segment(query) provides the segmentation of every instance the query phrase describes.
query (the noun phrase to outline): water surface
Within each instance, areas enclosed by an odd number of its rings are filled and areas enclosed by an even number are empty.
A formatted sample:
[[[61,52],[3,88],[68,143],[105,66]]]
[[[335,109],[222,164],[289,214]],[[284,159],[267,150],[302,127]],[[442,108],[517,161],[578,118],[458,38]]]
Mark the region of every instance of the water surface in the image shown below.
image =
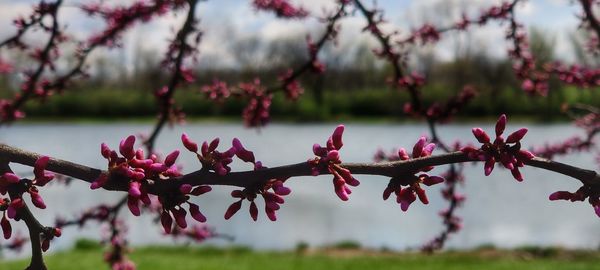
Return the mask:
[[[247,212],[247,203],[229,222],[223,219],[224,212],[233,199],[228,195],[233,188],[217,187],[210,193],[193,200],[199,204],[209,223],[220,232],[234,236],[234,243],[264,249],[288,249],[303,241],[311,245],[323,245],[345,240],[357,241],[368,247],[400,249],[417,248],[436,234],[442,227],[437,213],[446,207],[439,194],[439,187],[429,188],[430,205],[415,202],[407,212],[402,212],[394,200],[384,201],[380,197],[389,180],[383,177],[360,176],[361,186],[354,188],[349,202],[342,202],[334,194],[330,176],[295,178],[287,184],[294,190],[278,213],[278,222],[270,222],[261,211],[258,222],[252,221]],[[515,181],[507,170],[496,169],[490,177],[484,177],[482,165],[466,167],[466,185],[459,190],[469,196],[465,204],[457,213],[464,218],[464,229],[458,234],[451,237],[448,247],[469,248],[484,244],[491,244],[502,247],[512,247],[524,245],[555,245],[573,248],[597,248],[600,243],[600,220],[587,203],[549,202],[547,196],[557,190],[577,190],[578,183],[564,176],[534,168],[522,170],[525,180],[522,184]],[[233,137],[239,137],[247,148],[252,150],[267,167],[302,162],[312,156],[312,143],[323,143],[336,126],[332,124],[289,125],[274,124],[257,132],[234,124],[191,124],[172,130],[166,129],[158,141],[157,150],[168,151],[183,148],[178,137],[184,131],[197,141],[220,137],[222,143],[229,143]],[[116,148],[120,139],[128,135],[149,132],[151,125],[128,124],[22,124],[3,129],[0,133],[0,141],[17,147],[99,168],[106,168],[106,162],[99,154],[99,146],[103,141]],[[401,124],[349,124],[344,135],[345,144],[341,152],[344,162],[368,162],[377,148],[390,149],[400,146],[411,147],[420,135],[427,135],[426,126]],[[50,225],[57,215],[68,218],[95,204],[116,202],[123,194],[107,191],[92,191],[86,183],[76,181],[69,186],[53,185],[40,191],[49,208],[35,211],[42,223]],[[152,223],[150,216],[135,217],[126,210],[121,214],[129,225],[129,240],[135,245],[173,242],[170,238],[162,236],[160,228]],[[524,145],[538,145],[546,141],[564,139],[579,132],[567,124],[550,125],[529,125],[530,130],[524,141]],[[99,238],[105,229],[91,222],[84,229],[68,228],[53,245],[59,248],[70,247],[75,239],[83,237]],[[447,141],[460,140],[474,141],[470,132],[474,124],[455,124],[440,127],[439,131]],[[592,154],[575,154],[559,160],[578,166],[595,169],[594,158]],[[179,160],[187,172],[200,168],[195,157],[183,150]],[[251,169],[246,164],[236,163],[234,170]],[[29,172],[28,168],[14,166],[16,172]],[[494,129],[491,123],[477,125],[489,130]],[[212,240],[213,244],[227,244],[219,240]],[[515,129],[521,125],[510,125],[508,131]]]

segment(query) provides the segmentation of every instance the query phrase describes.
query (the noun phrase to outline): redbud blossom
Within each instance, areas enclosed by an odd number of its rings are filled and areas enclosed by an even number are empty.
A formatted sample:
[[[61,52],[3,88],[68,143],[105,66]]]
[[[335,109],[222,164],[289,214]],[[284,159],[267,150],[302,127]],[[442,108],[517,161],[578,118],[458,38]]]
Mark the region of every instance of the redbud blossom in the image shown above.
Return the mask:
[[[291,190],[283,185],[285,180],[272,179],[263,186],[259,188],[247,188],[243,190],[236,190],[232,191],[231,196],[240,200],[231,204],[224,215],[225,219],[229,219],[241,209],[243,199],[250,201],[249,211],[251,218],[256,222],[258,218],[258,208],[255,202],[257,195],[261,195],[263,197],[265,204],[265,212],[268,218],[272,221],[276,221],[276,211],[280,209],[280,205],[285,202],[283,196],[290,195]]]
[[[12,233],[12,228],[5,214],[4,215],[3,213],[2,218],[0,221],[0,225],[3,231],[3,235],[5,239],[9,239],[11,237]]]
[[[320,173],[320,170],[327,168],[328,171],[334,176],[333,181],[335,194],[342,200],[345,201],[349,199],[348,195],[352,193],[348,185],[353,186],[358,186],[361,182],[354,178],[349,170],[340,166],[341,162],[339,151],[343,145],[342,137],[344,129],[344,125],[339,125],[334,131],[327,141],[326,143],[326,147],[322,147],[318,144],[313,144],[313,152],[317,157],[308,161],[312,170],[312,174],[316,176]]]
[[[525,162],[535,157],[532,153],[526,150],[522,150],[520,142],[527,132],[527,128],[522,128],[510,134],[505,141],[502,135],[505,129],[507,121],[506,117],[503,113],[499,118],[496,124],[495,128],[496,138],[492,143],[487,133],[480,128],[473,128],[473,134],[482,145],[480,149],[476,149],[472,147],[465,147],[460,150],[473,159],[485,161],[484,166],[484,173],[486,176],[490,175],[494,168],[495,163],[500,162],[506,168],[510,170],[514,178],[519,182],[524,180],[518,167],[523,167]]]
[[[584,185],[575,192],[573,193],[566,191],[558,191],[553,193],[548,197],[552,201],[561,200],[565,200],[573,202],[580,201],[584,201],[587,197],[588,201],[593,208],[596,215],[600,218],[600,194],[597,188],[591,187],[593,186]]]
[[[275,13],[277,17],[288,18],[303,18],[307,16],[308,12],[301,7],[295,7],[287,0],[253,0],[253,5],[258,9],[262,10],[271,11]]]
[[[198,145],[192,141],[190,139],[187,134],[183,133],[181,137],[183,144],[185,147],[185,148],[194,153],[198,151]]]
[[[443,177],[437,176],[433,176],[423,173],[417,176],[416,173],[430,171],[434,167],[424,167],[416,171],[408,173],[404,176],[392,178],[383,193],[383,199],[386,200],[390,197],[393,192],[396,196],[396,202],[400,204],[402,211],[407,211],[409,207],[417,198],[424,204],[428,204],[429,202],[425,190],[421,188],[420,183],[429,186],[435,185],[445,181]],[[435,144],[431,143],[427,143],[427,139],[424,137],[420,137],[413,147],[412,158],[418,158],[430,156],[435,148]],[[399,148],[397,157],[398,156],[400,160],[410,160],[409,156],[404,148]]]

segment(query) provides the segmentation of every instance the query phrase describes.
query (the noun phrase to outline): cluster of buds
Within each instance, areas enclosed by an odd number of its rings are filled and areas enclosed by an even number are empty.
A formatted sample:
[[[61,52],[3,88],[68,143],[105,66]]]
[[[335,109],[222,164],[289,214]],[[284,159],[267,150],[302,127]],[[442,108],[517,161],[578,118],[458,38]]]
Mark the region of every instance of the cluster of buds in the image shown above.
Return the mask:
[[[60,237],[62,234],[62,230],[59,228],[45,227],[42,231],[41,236],[41,240],[42,240],[41,244],[41,248],[44,252],[48,250],[50,245],[50,241],[56,237]]]
[[[242,92],[243,95],[249,98],[248,104],[244,109],[242,115],[244,122],[247,127],[258,127],[266,125],[270,119],[270,108],[273,95],[267,92],[265,88],[261,84],[260,79],[256,79],[251,83],[240,83],[238,87]]]
[[[557,75],[558,78],[565,83],[569,84],[574,85],[580,88],[587,88],[594,87],[600,85],[600,69],[596,69],[588,68],[578,65],[567,66],[559,63],[552,64],[552,72]]]
[[[588,150],[592,146],[592,142],[581,138],[579,136],[575,136],[558,143],[552,144],[547,143],[544,145],[539,147],[533,148],[532,152],[537,156],[543,157],[548,159],[552,159],[558,155],[565,155],[570,153],[583,151]]]
[[[0,226],[3,231],[4,238],[9,239],[12,234],[12,228],[8,219],[13,219],[18,220],[22,218],[19,216],[18,211],[26,206],[22,196],[25,193],[29,193],[33,205],[41,209],[45,209],[46,207],[37,187],[42,187],[54,179],[54,174],[45,170],[50,160],[48,156],[41,156],[35,162],[33,171],[34,175],[34,180],[22,179],[11,172],[7,172],[0,176],[0,194],[5,195],[10,193],[11,200],[5,199],[0,202],[0,211],[3,211],[2,219],[0,221]],[[55,237],[61,237],[61,228],[44,227],[41,233],[41,247],[43,251],[47,251],[51,240]]]
[[[270,11],[274,12],[277,17],[290,19],[293,18],[298,18],[298,19],[306,17],[309,13],[305,9],[301,7],[296,7],[291,4],[288,0],[253,0],[253,4],[256,9],[261,10]]]
[[[182,205],[187,202],[189,212],[193,219],[202,223],[206,222],[206,217],[202,214],[198,205],[190,202],[190,195],[197,196],[210,192],[213,188],[204,185],[195,187],[195,188],[188,184],[184,184],[180,186],[178,191],[174,192],[166,192],[159,195],[158,199],[162,206],[160,221],[166,234],[172,233],[173,218],[176,224],[181,228],[187,228],[187,223],[186,218],[187,212]]]
[[[503,2],[499,5],[490,7],[481,14],[477,20],[478,25],[479,24],[484,24],[491,19],[507,19],[512,11],[514,7],[514,3],[507,2]]]
[[[276,211],[280,209],[280,205],[284,203],[284,198],[282,197],[290,194],[291,190],[283,185],[286,179],[272,179],[261,187],[257,188],[246,188],[242,190],[236,190],[232,191],[231,196],[239,200],[229,206],[224,216],[225,219],[229,219],[241,209],[243,199],[250,202],[249,211],[251,218],[256,222],[258,218],[258,208],[254,200],[256,199],[257,195],[261,195],[263,197],[265,204],[265,212],[268,218],[272,221],[276,221]]]
[[[313,144],[313,152],[317,157],[308,160],[308,162],[311,167],[313,176],[320,175],[320,171],[326,168],[333,176],[333,180],[334,190],[336,194],[341,200],[346,201],[349,199],[349,195],[352,191],[347,185],[357,187],[360,183],[358,180],[354,178],[349,170],[341,166],[342,160],[341,162],[339,151],[343,145],[342,137],[344,129],[344,125],[339,125],[328,139],[325,148],[318,144]]]
[[[596,186],[584,185],[575,192],[573,193],[566,191],[559,191],[552,193],[549,197],[550,201],[561,200],[567,200],[573,202],[579,201],[583,201],[587,198],[589,203],[592,205],[597,216],[600,217],[600,189]]]
[[[420,187],[421,183],[427,186],[430,186],[444,182],[444,178],[437,176],[431,176],[425,173],[417,174],[420,172],[427,172],[433,169],[433,167],[418,168],[418,170],[399,177],[392,178],[383,193],[383,199],[387,200],[393,192],[396,196],[396,201],[400,204],[402,211],[407,211],[410,205],[418,198],[424,205],[429,203],[425,190]],[[435,148],[435,144],[431,143],[427,143],[427,139],[425,137],[421,137],[413,147],[412,158],[418,158],[430,156]],[[400,160],[409,160],[411,158],[403,147],[398,150],[398,156]]]
[[[222,102],[230,96],[230,94],[231,94],[226,82],[220,81],[215,79],[211,85],[202,86],[201,91],[208,99],[219,102]]]
[[[399,42],[400,43],[408,42],[413,43],[418,40],[419,41],[424,45],[430,43],[435,43],[439,41],[441,37],[440,36],[440,32],[433,25],[426,23],[419,28],[413,31],[411,35],[407,40]]]
[[[183,144],[188,151],[195,153],[199,161],[201,162],[203,169],[215,171],[219,175],[225,175],[231,171],[229,164],[233,162],[233,158],[236,153],[236,148],[233,146],[224,152],[220,152],[216,150],[219,144],[220,140],[219,138],[216,138],[209,143],[205,140],[199,150],[198,144],[192,141],[187,135],[188,134],[183,133],[181,137]]]
[[[6,198],[0,201],[0,211],[3,211],[2,219],[0,222],[1,227],[2,227],[5,239],[11,238],[12,229],[8,219],[19,219],[18,215],[18,211],[25,206],[25,202],[22,196],[25,192],[30,195],[32,203],[38,208],[45,209],[46,207],[37,187],[43,187],[49,182],[54,179],[54,174],[45,170],[46,167],[49,161],[49,157],[43,156],[37,159],[34,165],[33,174],[34,172],[34,180],[22,179],[18,176],[10,172],[7,172],[0,176],[0,194],[4,195],[9,194],[11,198],[10,200]]]
[[[300,85],[300,84],[293,76],[294,74],[292,70],[290,70],[292,69],[288,70],[283,74],[278,77],[279,81],[283,83],[285,93],[287,98],[291,100],[296,100],[303,94],[304,90]]]
[[[419,87],[424,85],[426,81],[424,76],[418,73],[414,72],[409,75],[399,78],[396,83],[399,87]]]
[[[170,235],[177,238],[180,237],[184,237],[198,243],[201,243],[209,239],[219,236],[214,229],[210,227],[203,224],[199,224],[187,229],[181,229],[176,227],[171,233]]]
[[[162,180],[182,175],[175,163],[179,153],[178,149],[167,155],[163,162],[159,161],[158,155],[152,154],[149,158],[145,158],[143,149],[134,150],[135,136],[131,135],[121,141],[119,147],[119,153],[111,149],[104,143],[101,144],[101,155],[108,160],[108,173],[99,175],[101,176],[91,184],[91,189],[96,189],[102,187],[111,179],[117,179],[128,182],[128,200],[127,204],[132,214],[139,216],[141,212],[139,206],[140,201],[147,205],[151,204],[150,198],[146,189],[146,185],[153,181]]]
[[[548,91],[548,84],[549,74],[544,70],[536,70],[536,61],[529,47],[529,43],[527,39],[526,33],[522,25],[518,23],[512,18],[510,23],[510,27],[507,32],[506,39],[513,42],[513,47],[509,49],[508,54],[514,61],[513,68],[515,75],[522,80],[521,88],[527,93],[531,95],[538,94],[542,96],[546,96]]]
[[[504,167],[511,171],[514,178],[518,181],[523,181],[523,178],[518,168],[523,167],[525,162],[535,157],[531,152],[521,149],[521,145],[520,140],[524,137],[527,132],[527,128],[522,128],[509,135],[505,140],[502,136],[506,126],[507,118],[503,113],[499,118],[496,124],[495,129],[496,138],[492,143],[487,133],[480,128],[473,128],[472,132],[476,138],[483,145],[478,149],[470,146],[462,148],[461,151],[466,154],[472,159],[477,160],[485,161],[484,172],[486,176],[490,175],[496,162],[500,162]]]
[[[13,71],[13,67],[10,63],[6,62],[0,58],[0,74],[5,74],[9,73]]]
[[[4,99],[0,99],[0,120],[3,121],[11,121],[24,118],[25,117],[25,113],[23,111],[15,109],[13,106],[13,102],[10,100]]]
[[[265,211],[268,218],[272,221],[276,221],[276,211],[280,209],[280,204],[284,203],[283,197],[290,194],[291,190],[283,185],[286,179],[272,179],[259,186],[250,187],[240,190],[236,190],[232,191],[231,196],[240,200],[230,205],[224,215],[225,219],[230,219],[235,213],[241,209],[242,201],[247,199],[250,203],[249,211],[251,217],[255,222],[258,218],[258,208],[254,200],[259,194],[263,197],[265,204]],[[241,160],[245,162],[252,163],[255,171],[265,169],[261,162],[256,160],[253,152],[247,150],[237,138],[234,138],[232,144],[235,149],[235,155]]]

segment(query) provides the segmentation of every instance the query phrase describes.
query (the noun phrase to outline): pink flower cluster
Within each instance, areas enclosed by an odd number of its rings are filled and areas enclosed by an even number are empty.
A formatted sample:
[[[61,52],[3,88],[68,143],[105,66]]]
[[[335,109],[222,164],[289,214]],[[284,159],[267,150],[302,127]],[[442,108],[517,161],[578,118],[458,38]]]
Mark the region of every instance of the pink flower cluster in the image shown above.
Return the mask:
[[[398,86],[403,87],[419,87],[424,85],[426,81],[424,76],[418,73],[414,72],[406,76],[402,77],[396,82]]]
[[[248,104],[244,109],[242,115],[245,125],[249,127],[258,127],[266,125],[270,119],[270,108],[273,95],[267,92],[265,88],[261,84],[260,79],[256,79],[251,83],[240,83],[239,87],[243,94],[245,96],[249,98]]]
[[[312,173],[314,176],[319,175],[322,170],[326,169],[334,176],[333,181],[335,194],[342,200],[346,202],[349,198],[349,196],[352,192],[348,186],[358,186],[361,182],[354,178],[349,170],[341,166],[342,160],[341,162],[339,151],[343,145],[342,137],[344,129],[344,125],[339,125],[328,139],[324,148],[318,144],[313,144],[313,152],[317,157],[308,161],[308,162],[312,169]]]
[[[260,10],[271,11],[275,13],[277,17],[286,18],[303,18],[307,16],[308,12],[301,7],[296,7],[291,4],[288,0],[253,0],[254,7]]]
[[[50,241],[56,237],[60,237],[62,234],[62,230],[59,228],[50,228],[48,227],[43,230],[41,237],[42,239],[41,248],[44,252],[48,250],[50,246]]]
[[[171,234],[174,237],[184,237],[192,240],[198,243],[201,243],[207,240],[218,236],[214,229],[210,227],[203,224],[195,225],[190,228],[186,229],[180,229],[176,227]]]
[[[91,184],[91,189],[96,189],[102,187],[111,179],[118,179],[123,181],[127,181],[129,187],[127,204],[132,214],[139,216],[141,212],[139,206],[140,201],[147,205],[151,204],[146,187],[149,180],[158,180],[182,175],[175,164],[175,162],[179,154],[178,149],[167,155],[163,162],[159,161],[158,156],[152,153],[149,158],[145,158],[143,149],[134,150],[135,136],[131,135],[121,141],[119,147],[119,153],[111,149],[104,143],[101,144],[101,155],[108,160],[108,174],[103,174]]]
[[[556,74],[560,80],[568,84],[575,85],[581,88],[585,88],[594,87],[600,85],[600,69],[587,68],[579,65],[574,65],[568,66],[558,63],[552,64],[552,72]]]
[[[219,102],[222,102],[230,96],[230,94],[231,94],[226,82],[223,82],[215,79],[211,85],[202,86],[201,91],[208,99]]]
[[[283,82],[284,88],[285,93],[287,98],[291,100],[296,100],[303,94],[304,90],[300,85],[300,83],[292,76],[294,75],[293,70],[289,69],[283,74],[278,77],[279,81]]]
[[[503,113],[499,118],[496,124],[495,131],[496,137],[493,143],[487,133],[480,128],[473,128],[472,132],[477,139],[482,145],[480,149],[476,149],[470,146],[460,149],[471,158],[477,160],[485,161],[484,172],[486,176],[490,175],[496,162],[500,162],[504,167],[510,170],[514,178],[518,181],[523,181],[523,178],[518,168],[523,167],[525,162],[535,157],[531,152],[521,149],[520,140],[524,137],[527,132],[527,128],[522,128],[509,135],[505,140],[502,136],[506,126],[507,119]]]
[[[481,24],[485,24],[488,20],[493,19],[507,19],[509,16],[513,8],[513,5],[509,2],[503,2],[499,5],[495,6],[493,6],[483,12],[480,16],[477,21],[477,23]]]
[[[513,42],[513,48],[509,49],[508,54],[514,60],[513,69],[516,76],[523,81],[521,87],[525,92],[531,95],[538,94],[542,96],[546,96],[548,91],[548,84],[549,74],[544,70],[536,70],[536,62],[534,57],[529,48],[529,45],[525,31],[522,25],[518,23],[513,19],[510,24],[511,27],[508,32],[506,38]]]
[[[25,117],[25,113],[19,110],[14,109],[13,106],[13,102],[9,100],[4,99],[0,99],[0,120],[3,121],[11,121],[24,118]]]
[[[197,221],[203,223],[207,221],[206,217],[202,214],[198,205],[190,202],[190,195],[199,196],[212,190],[211,186],[199,186],[195,188],[188,184],[184,184],[179,187],[179,192],[169,192],[159,195],[158,199],[162,206],[160,221],[166,234],[172,233],[173,218],[176,224],[181,228],[186,228],[187,224],[186,217],[187,213],[182,204],[187,203],[189,212],[192,218]]]
[[[0,74],[4,74],[9,73],[13,71],[13,67],[10,63],[6,62],[0,58]]]
[[[561,200],[567,200],[572,202],[579,201],[583,201],[587,198],[589,203],[592,205],[597,216],[600,217],[600,190],[596,187],[585,185],[573,193],[566,191],[559,191],[552,193],[549,197],[550,201]]]
[[[430,43],[435,43],[439,41],[441,37],[440,38],[440,33],[433,25],[426,23],[419,28],[413,31],[411,35],[407,41],[413,43],[411,42],[415,42],[415,40],[419,40],[423,45]]]
[[[5,239],[11,238],[12,229],[8,219],[18,219],[18,211],[25,206],[25,202],[22,196],[25,192],[30,195],[32,203],[38,208],[45,209],[46,207],[37,187],[43,187],[49,182],[54,179],[54,174],[45,170],[50,159],[46,156],[41,156],[35,162],[33,171],[34,175],[34,180],[22,179],[18,176],[10,172],[7,172],[0,176],[0,194],[5,195],[8,193],[11,195],[11,200],[5,199],[0,202],[0,211],[3,211],[2,219],[0,222],[1,227],[2,227]]]
[[[220,139],[216,138],[209,143],[205,140],[199,150],[197,143],[193,142],[184,132],[181,137],[183,143],[187,150],[196,154],[198,159],[202,164],[203,168],[212,170],[220,175],[225,175],[231,171],[229,164],[233,162],[233,158],[236,154],[236,149],[233,145],[226,152],[220,152],[216,150],[219,144]]]
[[[571,153],[588,150],[592,145],[592,143],[583,139],[578,136],[575,136],[558,143],[552,144],[547,143],[544,145],[539,147],[533,148],[532,152],[537,156],[543,157],[548,159],[552,159],[557,155],[565,155]]]
[[[34,180],[22,179],[12,173],[8,172],[0,176],[0,194],[5,195],[10,192],[11,200],[5,199],[0,202],[0,209],[3,213],[0,223],[3,233],[5,239],[9,239],[12,234],[12,229],[8,219],[14,219],[19,220],[18,212],[21,208],[25,207],[25,203],[22,197],[23,193],[29,193],[33,205],[41,209],[45,209],[46,207],[37,187],[45,186],[49,182],[54,179],[54,174],[45,170],[50,160],[48,156],[41,156],[36,161],[34,165]],[[45,227],[41,234],[42,241],[41,245],[43,252],[49,248],[50,242],[54,237],[61,237],[61,232],[60,228]]]
[[[272,179],[262,186],[258,188],[254,187],[241,190],[232,190],[231,197],[240,199],[229,206],[224,216],[225,219],[229,219],[241,209],[242,201],[247,200],[250,202],[249,211],[251,217],[255,222],[258,218],[258,208],[254,200],[256,199],[257,195],[261,195],[263,197],[265,204],[265,212],[268,218],[272,221],[276,221],[276,211],[280,209],[280,205],[284,203],[284,198],[282,197],[290,194],[291,190],[283,185],[285,179],[282,180],[278,179]]]
[[[420,172],[427,172],[433,169],[433,167],[425,167],[413,172],[408,173],[404,176],[392,178],[383,193],[383,199],[387,200],[393,192],[396,196],[396,201],[400,204],[402,211],[407,211],[410,205],[418,198],[424,205],[429,203],[425,190],[420,187],[421,183],[427,186],[430,186],[444,182],[444,178],[437,176],[431,176],[425,173],[423,173],[417,176],[416,174]],[[418,158],[430,156],[435,148],[435,144],[431,143],[427,143],[427,139],[425,137],[421,137],[413,147],[412,158]],[[398,156],[400,160],[409,160],[411,158],[403,147],[398,150]],[[406,186],[406,188],[401,187]]]

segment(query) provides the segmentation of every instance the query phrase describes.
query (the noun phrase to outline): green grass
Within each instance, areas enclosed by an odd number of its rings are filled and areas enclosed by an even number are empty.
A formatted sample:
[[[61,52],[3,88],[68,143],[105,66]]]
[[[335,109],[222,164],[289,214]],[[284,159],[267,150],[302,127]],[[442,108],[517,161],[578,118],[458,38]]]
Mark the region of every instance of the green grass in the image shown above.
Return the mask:
[[[600,269],[600,253],[588,251],[566,251],[558,249],[551,252],[542,252],[538,249],[533,250],[529,248],[510,251],[487,249],[464,252],[450,251],[430,256],[419,253],[394,253],[381,251],[334,249],[307,250],[303,252],[267,252],[255,251],[245,248],[231,248],[225,249],[210,247],[197,248],[183,247],[146,247],[135,249],[129,256],[137,264],[139,269],[166,269],[170,270],[189,269],[257,270],[308,269],[346,270],[404,269],[418,270],[423,269],[441,269],[445,270],[462,269],[510,270],[547,269],[573,270],[578,269],[587,270]],[[109,269],[102,260],[102,250],[93,247],[52,254],[46,258],[49,269]],[[24,269],[28,262],[22,261],[0,261],[0,269]]]

